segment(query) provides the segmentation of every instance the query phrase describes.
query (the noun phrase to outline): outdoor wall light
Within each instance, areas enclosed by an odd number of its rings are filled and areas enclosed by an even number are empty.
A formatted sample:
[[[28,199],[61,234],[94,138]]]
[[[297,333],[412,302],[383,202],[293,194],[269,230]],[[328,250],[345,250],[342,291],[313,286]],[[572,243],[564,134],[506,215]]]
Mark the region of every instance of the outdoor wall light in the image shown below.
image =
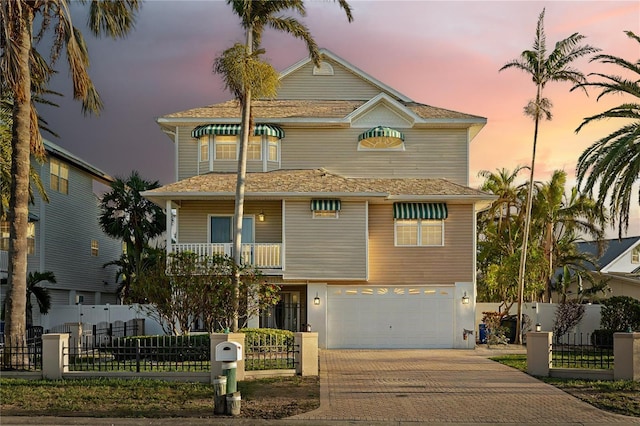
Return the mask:
[[[320,299],[318,295],[318,293],[316,293],[316,295],[313,300],[314,305],[318,306],[319,304],[320,306]]]
[[[535,331],[537,332],[541,332],[542,330],[542,328],[540,323],[536,323],[535,327]]]
[[[265,220],[265,215],[263,211],[261,211],[258,215],[258,221],[260,222],[264,222]]]
[[[465,290],[463,297],[462,298],[462,304],[467,305],[470,303],[470,299]]]

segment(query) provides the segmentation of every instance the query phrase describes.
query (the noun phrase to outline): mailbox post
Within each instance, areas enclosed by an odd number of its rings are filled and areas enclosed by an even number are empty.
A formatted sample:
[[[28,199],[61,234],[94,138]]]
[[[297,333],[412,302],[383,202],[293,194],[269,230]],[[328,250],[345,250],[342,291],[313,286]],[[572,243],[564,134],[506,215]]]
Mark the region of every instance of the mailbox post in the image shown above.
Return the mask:
[[[227,377],[227,384],[226,391],[228,394],[237,392],[237,381],[236,377],[237,361],[242,360],[242,345],[236,342],[227,341],[217,344],[215,352],[216,355],[215,360],[222,363],[222,373]]]

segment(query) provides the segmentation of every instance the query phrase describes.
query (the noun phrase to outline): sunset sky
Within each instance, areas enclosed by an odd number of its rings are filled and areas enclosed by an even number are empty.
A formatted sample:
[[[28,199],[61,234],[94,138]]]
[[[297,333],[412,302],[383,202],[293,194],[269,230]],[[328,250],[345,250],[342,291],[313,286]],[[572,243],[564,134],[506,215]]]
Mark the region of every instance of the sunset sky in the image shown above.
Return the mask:
[[[538,14],[546,7],[545,26],[549,51],[557,41],[577,32],[587,36],[585,41],[606,53],[635,61],[640,57],[639,45],[626,37],[624,29],[640,34],[640,2],[636,1],[445,1],[350,1],[355,19],[350,25],[335,1],[308,1],[306,22],[320,47],[324,47],[417,102],[486,117],[489,122],[471,144],[471,186],[479,185],[478,171],[530,164],[533,124],[521,111],[535,95],[535,86],[524,73],[514,70],[498,71],[501,66],[532,46]],[[145,1],[135,30],[126,40],[93,39],[85,29],[86,8],[74,6],[75,25],[84,30],[91,58],[91,76],[106,105],[100,117],[83,118],[79,103],[71,101],[71,85],[64,58],[60,60],[52,88],[65,94],[58,108],[40,108],[42,115],[61,138],[48,138],[110,174],[123,177],[136,168],[146,178],[168,183],[174,179],[173,145],[155,123],[157,116],[224,101],[232,96],[223,90],[221,80],[210,71],[214,57],[243,37],[238,21],[225,1]],[[587,126],[577,136],[574,131],[583,119],[626,101],[618,95],[596,101],[598,92],[569,91],[570,83],[549,83],[544,94],[553,101],[553,120],[541,124],[536,179],[546,180],[554,169],[565,169],[573,182],[577,158],[587,146],[623,124],[613,121]],[[262,38],[268,60],[280,71],[307,55],[302,41],[268,30]],[[574,65],[585,73],[621,74],[619,67],[596,64],[584,59]],[[640,235],[640,214],[637,197],[628,235]]]

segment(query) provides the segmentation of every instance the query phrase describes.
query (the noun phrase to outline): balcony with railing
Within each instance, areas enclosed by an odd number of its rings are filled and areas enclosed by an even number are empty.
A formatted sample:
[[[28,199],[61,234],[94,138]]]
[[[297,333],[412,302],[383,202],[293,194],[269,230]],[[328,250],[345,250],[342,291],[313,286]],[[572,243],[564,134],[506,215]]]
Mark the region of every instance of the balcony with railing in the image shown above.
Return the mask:
[[[282,243],[246,243],[242,245],[242,262],[246,265],[251,265],[263,270],[276,269],[282,269]],[[186,252],[191,252],[201,256],[225,255],[232,256],[233,243],[179,243],[171,245],[171,251],[175,253]]]

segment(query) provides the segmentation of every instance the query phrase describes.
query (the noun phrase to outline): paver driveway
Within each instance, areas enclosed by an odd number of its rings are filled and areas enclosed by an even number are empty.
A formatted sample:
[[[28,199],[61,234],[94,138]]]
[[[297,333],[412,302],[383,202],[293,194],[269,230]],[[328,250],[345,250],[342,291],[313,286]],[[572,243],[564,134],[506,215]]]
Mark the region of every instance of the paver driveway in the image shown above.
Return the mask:
[[[492,361],[472,350],[322,350],[320,357],[321,379],[321,408],[291,419],[324,420],[340,420],[374,422],[477,423],[528,423],[569,424],[640,423],[640,419],[611,414],[595,408],[550,385],[544,383],[514,369]]]

